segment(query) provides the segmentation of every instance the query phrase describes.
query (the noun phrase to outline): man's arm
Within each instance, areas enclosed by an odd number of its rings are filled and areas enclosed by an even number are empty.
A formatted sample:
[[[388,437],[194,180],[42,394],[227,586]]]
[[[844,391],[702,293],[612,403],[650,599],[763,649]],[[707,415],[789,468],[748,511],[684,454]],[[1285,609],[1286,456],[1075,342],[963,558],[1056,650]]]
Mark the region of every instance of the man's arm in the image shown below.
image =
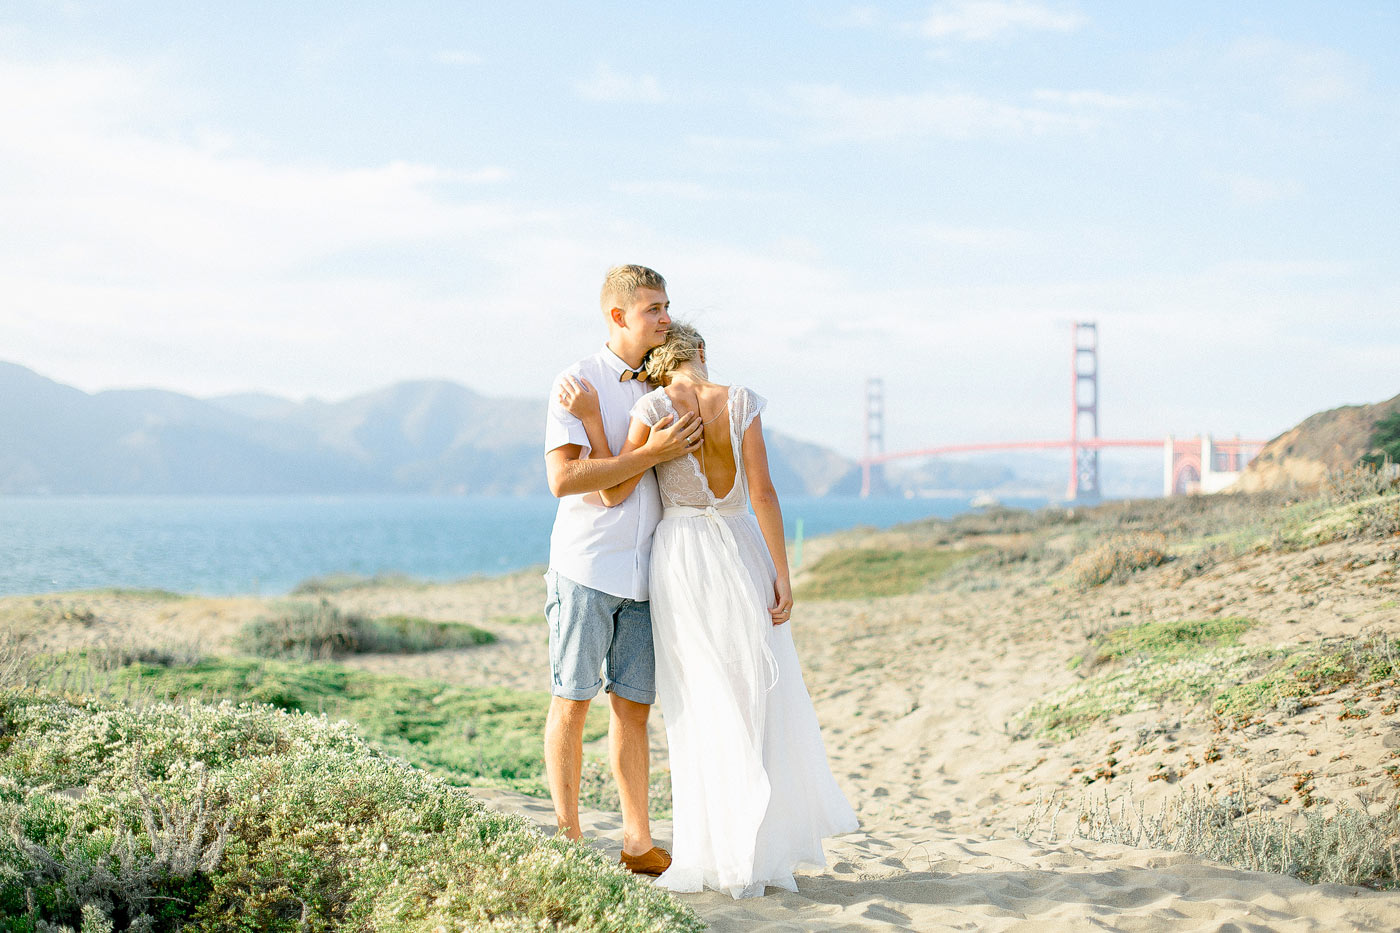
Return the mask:
[[[565,444],[552,449],[545,454],[548,484],[552,494],[557,497],[594,492],[616,486],[658,464],[683,455],[694,447],[693,440],[699,440],[701,427],[697,415],[689,412],[670,424],[671,415],[659,420],[642,446],[614,457],[581,459],[582,445]]]

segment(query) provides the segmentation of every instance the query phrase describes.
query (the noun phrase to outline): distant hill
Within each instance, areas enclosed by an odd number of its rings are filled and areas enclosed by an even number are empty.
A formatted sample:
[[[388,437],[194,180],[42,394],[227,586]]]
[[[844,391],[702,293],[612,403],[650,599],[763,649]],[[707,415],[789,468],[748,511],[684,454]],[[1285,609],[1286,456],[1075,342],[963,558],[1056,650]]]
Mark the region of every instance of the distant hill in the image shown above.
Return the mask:
[[[337,402],[295,401],[265,394],[241,394],[201,399],[162,390],[113,390],[91,394],[58,383],[19,365],[0,363],[0,494],[155,494],[410,493],[504,495],[547,494],[541,448],[544,400],[490,398],[447,380],[404,382]],[[858,492],[859,472],[854,462],[827,448],[790,438],[769,429],[769,451],[775,486],[788,495],[826,495]]]
[[[1330,471],[1349,468],[1371,451],[1370,440],[1377,424],[1389,414],[1400,411],[1400,394],[1386,401],[1370,405],[1344,406],[1312,415],[1293,428],[1270,441],[1231,487],[1231,491],[1249,492],[1270,489],[1295,487],[1305,489],[1318,486]]]

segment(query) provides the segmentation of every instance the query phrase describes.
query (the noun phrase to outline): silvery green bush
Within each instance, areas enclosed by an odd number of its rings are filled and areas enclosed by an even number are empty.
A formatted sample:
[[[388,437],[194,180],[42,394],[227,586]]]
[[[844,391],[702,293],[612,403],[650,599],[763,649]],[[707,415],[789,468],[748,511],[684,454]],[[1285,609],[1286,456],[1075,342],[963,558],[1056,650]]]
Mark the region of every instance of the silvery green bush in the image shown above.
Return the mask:
[[[140,709],[47,694],[0,691],[0,826],[0,931],[32,933],[55,930],[228,931],[459,931],[463,930],[698,931],[704,924],[663,891],[630,875],[588,847],[542,836],[523,820],[491,811],[469,794],[364,743],[347,723],[255,705],[155,705]]]

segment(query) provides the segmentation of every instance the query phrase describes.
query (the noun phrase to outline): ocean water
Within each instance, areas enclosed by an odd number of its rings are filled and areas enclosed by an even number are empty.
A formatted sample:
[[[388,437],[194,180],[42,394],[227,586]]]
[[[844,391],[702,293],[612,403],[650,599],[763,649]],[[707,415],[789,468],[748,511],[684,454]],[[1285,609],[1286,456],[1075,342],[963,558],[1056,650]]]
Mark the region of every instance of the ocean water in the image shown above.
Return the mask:
[[[0,595],[114,587],[151,588],[212,595],[285,593],[307,578],[329,574],[402,574],[430,581],[503,573],[548,562],[548,539],[556,504],[554,498],[493,498],[409,496],[318,497],[314,496],[133,496],[111,497],[66,496],[62,497],[0,497]],[[881,528],[930,516],[948,517],[970,509],[969,499],[861,499],[789,498],[782,502],[788,538],[794,538],[800,518],[806,538],[862,525]],[[1045,500],[1008,500],[1007,505],[1038,508]]]

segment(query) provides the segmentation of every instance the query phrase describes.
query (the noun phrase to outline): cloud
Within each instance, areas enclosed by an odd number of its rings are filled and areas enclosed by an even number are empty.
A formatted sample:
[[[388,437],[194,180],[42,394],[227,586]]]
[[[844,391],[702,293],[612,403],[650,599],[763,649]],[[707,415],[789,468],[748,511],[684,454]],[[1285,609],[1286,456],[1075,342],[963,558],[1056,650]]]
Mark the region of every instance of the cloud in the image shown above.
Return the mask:
[[[1239,40],[1230,47],[1226,55],[1228,61],[1244,67],[1258,78],[1274,86],[1288,103],[1309,108],[1338,103],[1354,98],[1365,83],[1365,72],[1361,65],[1346,54],[1330,48],[1304,45],[1267,37],[1254,37]]]
[[[481,187],[510,177],[504,166],[458,167],[402,161],[351,167],[262,157],[247,138],[202,125],[195,97],[175,98],[160,90],[177,83],[153,69],[90,58],[0,64],[0,217],[0,274],[6,293],[0,316],[2,355],[88,389],[113,384],[161,384],[185,391],[216,392],[255,386],[295,393],[353,391],[426,372],[449,373],[463,361],[462,348],[486,344],[491,295],[501,271],[491,252],[559,225],[562,213],[483,198]],[[510,358],[493,347],[476,363],[489,385],[495,360]]]
[[[467,66],[473,66],[482,64],[484,60],[480,55],[466,50],[458,49],[439,50],[431,56],[431,60],[439,65],[460,67]]]
[[[813,134],[818,140],[873,142],[907,138],[936,137],[950,139],[968,139],[987,136],[1021,136],[1051,132],[1084,130],[1096,125],[1097,117],[1073,111],[1015,104],[968,92],[929,91],[911,94],[856,94],[836,85],[802,85],[788,89],[789,107],[809,121]]]
[[[854,5],[832,16],[826,21],[831,28],[852,28],[859,29],[870,28],[876,25],[881,21],[882,15],[878,7],[863,5]]]
[[[654,76],[642,74],[626,74],[618,72],[606,64],[601,64],[590,77],[575,82],[575,88],[578,94],[585,99],[597,102],[627,102],[658,103],[664,99],[659,83]]]
[[[1301,190],[1296,181],[1273,179],[1245,173],[1224,173],[1206,176],[1224,185],[1229,193],[1232,202],[1239,205],[1263,205],[1292,199],[1298,196]]]
[[[1031,0],[955,0],[936,5],[918,27],[918,32],[929,38],[944,40],[983,41],[1000,38],[1011,32],[1026,31],[1070,32],[1077,29],[1087,21],[1079,12],[1054,9]]]
[[[1161,98],[1156,96],[1115,94],[1094,90],[1071,91],[1048,89],[1037,89],[1032,94],[1033,99],[1043,103],[1075,109],[1109,111],[1128,111],[1154,109],[1161,106],[1166,102]]]
[[[630,197],[643,198],[656,198],[668,200],[711,201],[721,197],[722,193],[716,189],[695,182],[651,180],[613,183],[610,187],[614,192]]]
[[[777,151],[780,147],[779,141],[772,139],[702,134],[690,134],[685,137],[686,146],[712,151],[716,153],[739,154],[756,154]]]
[[[1034,238],[1031,232],[1003,227],[963,226],[940,224],[912,225],[904,231],[910,243],[925,243],[930,246],[944,248],[950,247],[976,251],[1003,251],[1013,249],[1023,250],[1034,244]]]
[[[488,184],[501,182],[509,179],[511,175],[509,170],[500,166],[487,166],[480,169],[466,173],[460,176],[461,180],[470,184]]]
[[[8,128],[0,142],[0,202],[11,221],[9,234],[0,233],[7,254],[23,253],[26,268],[68,275],[77,261],[82,276],[162,280],[176,270],[181,277],[220,276],[293,269],[328,256],[388,243],[484,234],[521,221],[521,216],[499,205],[448,199],[438,189],[455,182],[478,184],[503,180],[508,173],[500,165],[460,171],[404,161],[354,168],[298,163],[274,163],[243,152],[227,134],[175,129],[182,124],[152,104],[146,75],[114,64],[61,62],[27,65],[0,63],[0,122]],[[157,132],[137,129],[149,123],[162,127]]]

